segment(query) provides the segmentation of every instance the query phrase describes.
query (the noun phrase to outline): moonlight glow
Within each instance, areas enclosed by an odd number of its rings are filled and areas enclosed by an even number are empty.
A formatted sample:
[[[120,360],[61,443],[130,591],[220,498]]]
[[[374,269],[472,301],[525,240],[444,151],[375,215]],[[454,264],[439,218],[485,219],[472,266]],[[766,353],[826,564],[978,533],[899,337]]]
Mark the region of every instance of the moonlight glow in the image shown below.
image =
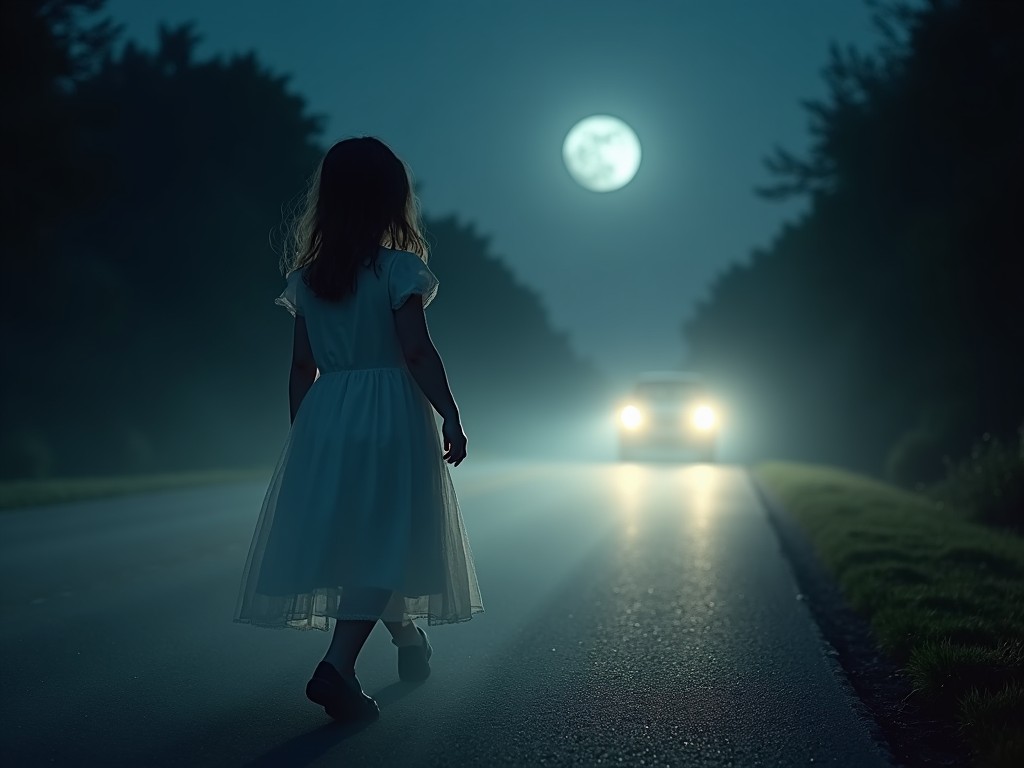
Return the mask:
[[[606,115],[595,115],[583,119],[572,128],[566,137],[563,146],[563,158],[567,168],[574,179],[587,189],[602,192],[612,191],[621,188],[630,182],[639,168],[641,157],[641,148],[637,136],[629,126],[617,118]]]

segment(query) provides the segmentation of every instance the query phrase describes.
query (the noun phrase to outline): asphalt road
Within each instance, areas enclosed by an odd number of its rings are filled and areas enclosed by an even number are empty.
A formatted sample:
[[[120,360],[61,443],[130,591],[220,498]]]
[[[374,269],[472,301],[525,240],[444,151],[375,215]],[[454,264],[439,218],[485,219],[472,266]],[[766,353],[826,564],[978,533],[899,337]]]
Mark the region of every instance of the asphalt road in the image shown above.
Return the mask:
[[[231,622],[240,576],[264,488],[253,484],[170,492],[2,513],[0,517],[0,660],[0,762],[8,766],[533,766],[537,765],[706,766],[877,766],[890,764],[800,597],[771,527],[742,469],[725,466],[470,463],[453,470],[475,555],[486,611],[467,623],[426,628],[435,650],[432,676],[421,685],[398,682],[395,650],[383,625],[376,626],[356,666],[363,688],[381,703],[381,720],[360,730],[339,726],[303,696],[304,684],[330,641],[328,633],[262,629]]]

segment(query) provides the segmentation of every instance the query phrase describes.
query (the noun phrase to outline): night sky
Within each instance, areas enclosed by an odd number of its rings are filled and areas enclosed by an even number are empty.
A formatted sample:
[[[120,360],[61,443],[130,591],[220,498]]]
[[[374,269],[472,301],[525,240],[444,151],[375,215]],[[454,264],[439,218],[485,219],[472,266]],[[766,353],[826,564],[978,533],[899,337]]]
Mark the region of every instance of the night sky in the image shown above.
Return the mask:
[[[679,329],[721,269],[769,242],[783,221],[797,215],[803,203],[774,204],[755,197],[753,187],[769,180],[761,160],[778,144],[800,153],[808,144],[806,114],[798,102],[825,93],[820,74],[831,41],[868,50],[879,40],[861,0],[571,1],[496,2],[439,0],[435,2],[228,0],[112,0],[106,7],[131,38],[151,47],[158,23],[194,20],[203,39],[199,56],[254,50],[274,72],[291,74],[293,87],[308,98],[311,111],[327,116],[324,142],[365,133],[383,138],[413,169],[426,213],[436,216],[454,213],[491,238],[493,250],[523,282],[539,291],[555,326],[568,332],[575,348],[619,381],[642,369],[678,368],[685,353]],[[578,119],[594,113],[614,114],[632,126],[643,146],[643,162],[633,182],[617,192],[595,193],[576,185],[561,162],[562,139]]]

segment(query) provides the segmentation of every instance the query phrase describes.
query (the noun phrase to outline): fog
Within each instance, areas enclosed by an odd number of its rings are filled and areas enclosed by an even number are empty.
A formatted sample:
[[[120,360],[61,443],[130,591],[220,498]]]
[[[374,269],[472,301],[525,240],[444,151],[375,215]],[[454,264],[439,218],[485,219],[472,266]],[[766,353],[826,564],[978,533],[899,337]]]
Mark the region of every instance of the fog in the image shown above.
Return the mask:
[[[478,455],[614,457],[620,445],[619,412],[637,376],[648,370],[694,370],[705,375],[721,414],[717,459],[795,458],[841,464],[908,483],[932,480],[985,434],[1012,438],[1020,424],[1024,366],[1005,350],[1021,348],[1022,323],[1013,309],[1022,274],[1011,240],[1020,106],[997,95],[1013,88],[1012,67],[964,66],[952,85],[943,46],[965,46],[980,56],[999,42],[943,29],[940,45],[937,12],[885,33],[861,4],[645,4],[626,13],[618,3],[550,4],[305,4],[298,10],[267,3],[117,3],[32,26],[14,53],[21,64],[6,75],[12,102],[5,138],[21,150],[7,158],[6,259],[13,296],[4,306],[3,474],[11,478],[270,465],[287,430],[287,378],[292,320],[272,303],[284,285],[278,265],[280,239],[308,177],[335,138],[368,133],[386,140],[413,170],[440,292],[426,315]],[[634,129],[643,151],[638,171],[624,186],[601,193],[581,186],[563,163],[562,142],[571,127],[589,114],[612,114]],[[382,56],[366,28],[388,28],[409,58]]]

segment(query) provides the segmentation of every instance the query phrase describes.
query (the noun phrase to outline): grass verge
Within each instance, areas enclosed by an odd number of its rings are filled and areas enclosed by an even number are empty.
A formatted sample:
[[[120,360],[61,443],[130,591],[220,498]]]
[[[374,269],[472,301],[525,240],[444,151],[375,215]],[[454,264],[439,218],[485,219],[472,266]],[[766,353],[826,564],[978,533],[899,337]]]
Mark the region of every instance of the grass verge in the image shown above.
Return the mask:
[[[59,478],[7,481],[0,482],[0,510],[9,510],[34,506],[78,501],[162,490],[238,482],[268,480],[271,472],[268,468],[248,470],[215,470],[106,477]]]
[[[883,650],[905,668],[925,706],[956,725],[975,750],[979,766],[1024,766],[1024,742],[1018,725],[1024,721],[1024,539],[965,520],[964,516],[925,497],[839,469],[784,463],[766,463],[753,468],[757,478],[772,491],[807,534],[822,563],[832,573],[851,606],[869,620]]]

